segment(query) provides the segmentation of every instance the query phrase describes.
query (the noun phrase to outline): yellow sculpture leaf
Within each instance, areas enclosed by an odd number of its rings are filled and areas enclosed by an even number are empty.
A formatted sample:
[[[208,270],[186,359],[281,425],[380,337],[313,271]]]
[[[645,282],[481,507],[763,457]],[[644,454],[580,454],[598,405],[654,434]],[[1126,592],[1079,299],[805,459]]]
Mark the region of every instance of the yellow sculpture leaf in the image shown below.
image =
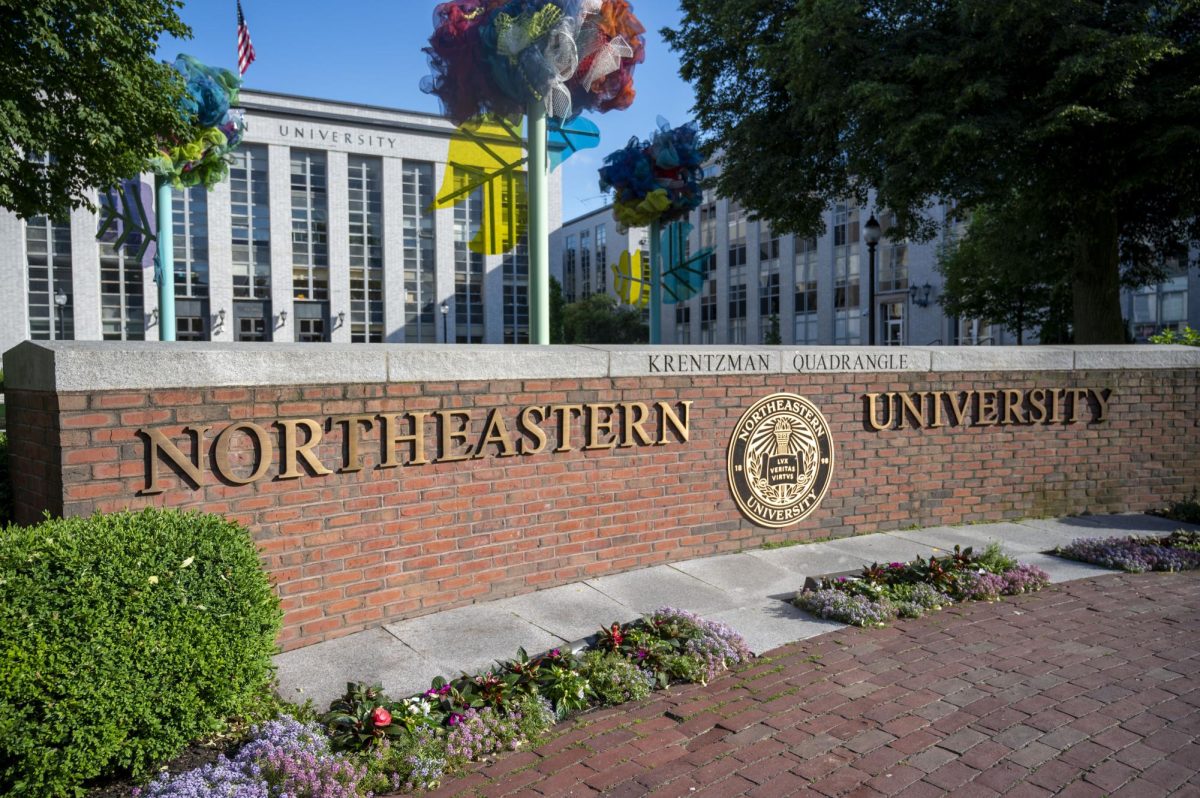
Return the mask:
[[[500,254],[513,250],[524,235],[528,220],[526,174],[524,169],[527,159],[518,122],[486,114],[463,123],[451,137],[445,177],[433,205],[435,209],[450,208],[475,196],[481,196],[482,214],[480,228],[468,245],[472,252],[483,254]]]
[[[628,250],[621,253],[618,264],[612,267],[614,282],[614,289],[617,295],[624,303],[637,307],[648,307],[650,299],[650,274],[640,250],[631,254]]]

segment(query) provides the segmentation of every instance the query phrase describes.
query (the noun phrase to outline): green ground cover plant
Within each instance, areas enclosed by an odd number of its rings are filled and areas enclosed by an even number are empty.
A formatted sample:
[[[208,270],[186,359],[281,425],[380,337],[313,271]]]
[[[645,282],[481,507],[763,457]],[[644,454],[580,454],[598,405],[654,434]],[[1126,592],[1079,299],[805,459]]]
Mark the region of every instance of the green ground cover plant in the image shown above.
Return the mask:
[[[499,662],[486,672],[449,679],[438,677],[424,693],[396,700],[378,686],[352,682],[321,719],[326,746],[313,751],[305,741],[315,732],[288,718],[279,719],[284,725],[255,731],[250,746],[265,737],[271,741],[271,770],[244,749],[211,765],[154,782],[141,798],[192,798],[215,795],[251,798],[284,795],[280,773],[288,776],[286,795],[296,798],[332,798],[434,789],[445,777],[462,771],[468,764],[538,743],[557,721],[592,707],[644,699],[651,691],[681,681],[704,682],[753,656],[742,637],[728,627],[680,610],[665,608],[630,624],[611,624],[594,637],[594,643],[578,653],[559,648],[533,657],[521,649],[513,659]]]
[[[90,779],[125,775],[142,776],[192,742],[223,729],[228,718],[253,711],[269,689],[280,614],[277,601],[246,529],[216,516],[147,509],[141,512],[47,521],[32,527],[10,526],[0,531],[0,794],[36,798],[76,797]]]
[[[1179,571],[1200,569],[1200,532],[1182,529],[1164,536],[1141,536],[1077,539],[1067,545],[1056,548],[1053,553],[1060,557],[1135,573],[1150,571]]]
[[[1013,595],[1040,590],[1049,583],[1048,575],[1034,566],[1022,564],[1002,552],[999,544],[992,543],[980,554],[956,546],[953,552],[942,557],[918,558],[911,561],[867,565],[856,578],[840,577],[822,579],[817,588],[800,591],[793,600],[794,606],[822,618],[863,627],[884,626],[897,618],[918,618],[956,602],[972,600],[994,601],[1005,595]]]

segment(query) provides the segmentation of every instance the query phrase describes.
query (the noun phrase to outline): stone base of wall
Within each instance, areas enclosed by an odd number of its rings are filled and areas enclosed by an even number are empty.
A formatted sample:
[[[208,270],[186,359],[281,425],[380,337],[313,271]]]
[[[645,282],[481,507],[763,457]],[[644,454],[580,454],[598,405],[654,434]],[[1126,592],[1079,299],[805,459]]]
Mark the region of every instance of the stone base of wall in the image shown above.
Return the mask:
[[[18,522],[34,523],[45,510],[72,516],[154,504],[230,515],[252,530],[287,612],[281,646],[290,649],[413,615],[636,568],[779,542],[844,536],[899,528],[1040,516],[1149,510],[1186,497],[1200,485],[1199,371],[1188,359],[1162,366],[1076,368],[1078,353],[1066,349],[1072,368],[1034,367],[1020,357],[1044,357],[1046,349],[1012,354],[1018,369],[992,359],[973,369],[953,350],[953,369],[938,370],[930,350],[911,350],[916,368],[890,371],[787,372],[794,350],[720,350],[724,352],[769,352],[775,372],[655,373],[647,355],[645,374],[586,374],[599,354],[610,372],[621,372],[631,350],[519,349],[522,363],[497,364],[493,348],[478,347],[474,373],[463,350],[447,365],[447,347],[369,347],[402,356],[412,373],[356,376],[351,362],[338,383],[315,384],[304,356],[340,348],[269,346],[266,375],[243,359],[217,375],[190,368],[196,386],[171,386],[169,374],[138,388],[133,380],[174,351],[208,362],[234,351],[212,345],[180,350],[166,344],[114,350],[126,368],[106,376],[94,373],[98,345],[24,344],[6,355],[8,418]],[[727,462],[731,434],[741,415],[759,399],[778,391],[802,395],[820,409],[830,429],[836,459],[827,496],[806,519],[781,530],[754,526],[742,515],[730,491]],[[1105,407],[1089,393],[1038,421],[1028,402],[1074,390],[1104,391]],[[568,439],[553,420],[541,423],[547,439],[540,451],[520,412],[528,407],[551,408],[542,418],[571,417]],[[954,419],[953,403],[983,391],[985,414]],[[660,401],[686,421],[686,437],[657,411]],[[423,431],[424,453],[410,440],[416,420]],[[940,396],[940,419],[919,397]],[[394,468],[381,433],[396,437]],[[197,428],[203,428],[199,458],[192,451]],[[164,439],[179,448],[175,460],[160,445]],[[348,429],[361,437],[351,458]],[[321,441],[304,449],[317,425]],[[264,477],[241,485],[261,465]],[[990,424],[989,397],[1000,403]],[[279,372],[291,363],[292,385]],[[82,376],[70,369],[90,359]]]

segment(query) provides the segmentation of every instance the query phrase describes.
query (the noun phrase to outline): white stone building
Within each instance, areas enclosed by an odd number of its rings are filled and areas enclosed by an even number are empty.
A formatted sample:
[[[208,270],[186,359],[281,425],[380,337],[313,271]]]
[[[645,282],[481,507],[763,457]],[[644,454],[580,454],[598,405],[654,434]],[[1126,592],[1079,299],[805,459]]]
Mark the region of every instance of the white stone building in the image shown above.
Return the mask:
[[[467,243],[481,224],[479,192],[455,208],[433,211],[430,206],[445,176],[451,123],[436,115],[247,90],[240,98],[247,120],[246,140],[235,154],[230,177],[209,193],[200,188],[175,193],[174,221],[178,339],[215,341],[456,342],[514,343],[528,341],[528,256],[523,243],[507,255],[483,256],[470,252]],[[5,299],[0,321],[0,352],[26,339],[134,340],[158,338],[158,303],[152,268],[97,238],[98,215],[81,209],[59,222],[39,218],[25,222],[0,209],[0,290]],[[550,229],[561,222],[561,170],[550,176]]]
[[[873,212],[884,231],[875,253],[876,344],[885,345],[1016,345],[1017,336],[1003,327],[946,315],[939,301],[944,279],[936,267],[939,249],[952,243],[964,230],[943,205],[930,210],[940,229],[935,240],[921,243],[889,239],[890,217],[887,210],[839,204],[824,211],[824,233],[815,240],[773,235],[767,222],[752,222],[738,205],[706,191],[703,205],[691,214],[690,251],[711,247],[701,293],[687,301],[662,306],[661,342],[669,344],[764,344],[776,328],[781,344],[850,345],[868,343],[868,300],[866,285],[870,253],[861,231]],[[640,228],[620,234],[608,206],[567,221],[551,236],[551,269],[560,278],[568,302],[599,291],[614,293],[611,270],[623,249],[645,248],[646,231]],[[1164,329],[1200,328],[1200,272],[1175,263],[1166,282],[1122,294],[1122,308],[1134,340],[1141,341]],[[1037,330],[1028,330],[1024,343],[1038,343]],[[602,235],[606,237],[607,247],[596,246]]]

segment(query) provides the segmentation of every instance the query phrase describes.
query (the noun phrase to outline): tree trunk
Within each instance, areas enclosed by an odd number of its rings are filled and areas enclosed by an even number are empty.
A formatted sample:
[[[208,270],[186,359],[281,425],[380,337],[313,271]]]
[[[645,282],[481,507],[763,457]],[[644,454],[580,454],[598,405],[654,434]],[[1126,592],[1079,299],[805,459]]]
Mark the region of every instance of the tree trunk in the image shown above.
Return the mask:
[[[1118,224],[1115,210],[1107,207],[1080,215],[1075,222],[1079,233],[1076,243],[1072,277],[1074,344],[1121,344],[1126,342],[1125,327],[1120,306],[1120,281],[1118,251]]]

